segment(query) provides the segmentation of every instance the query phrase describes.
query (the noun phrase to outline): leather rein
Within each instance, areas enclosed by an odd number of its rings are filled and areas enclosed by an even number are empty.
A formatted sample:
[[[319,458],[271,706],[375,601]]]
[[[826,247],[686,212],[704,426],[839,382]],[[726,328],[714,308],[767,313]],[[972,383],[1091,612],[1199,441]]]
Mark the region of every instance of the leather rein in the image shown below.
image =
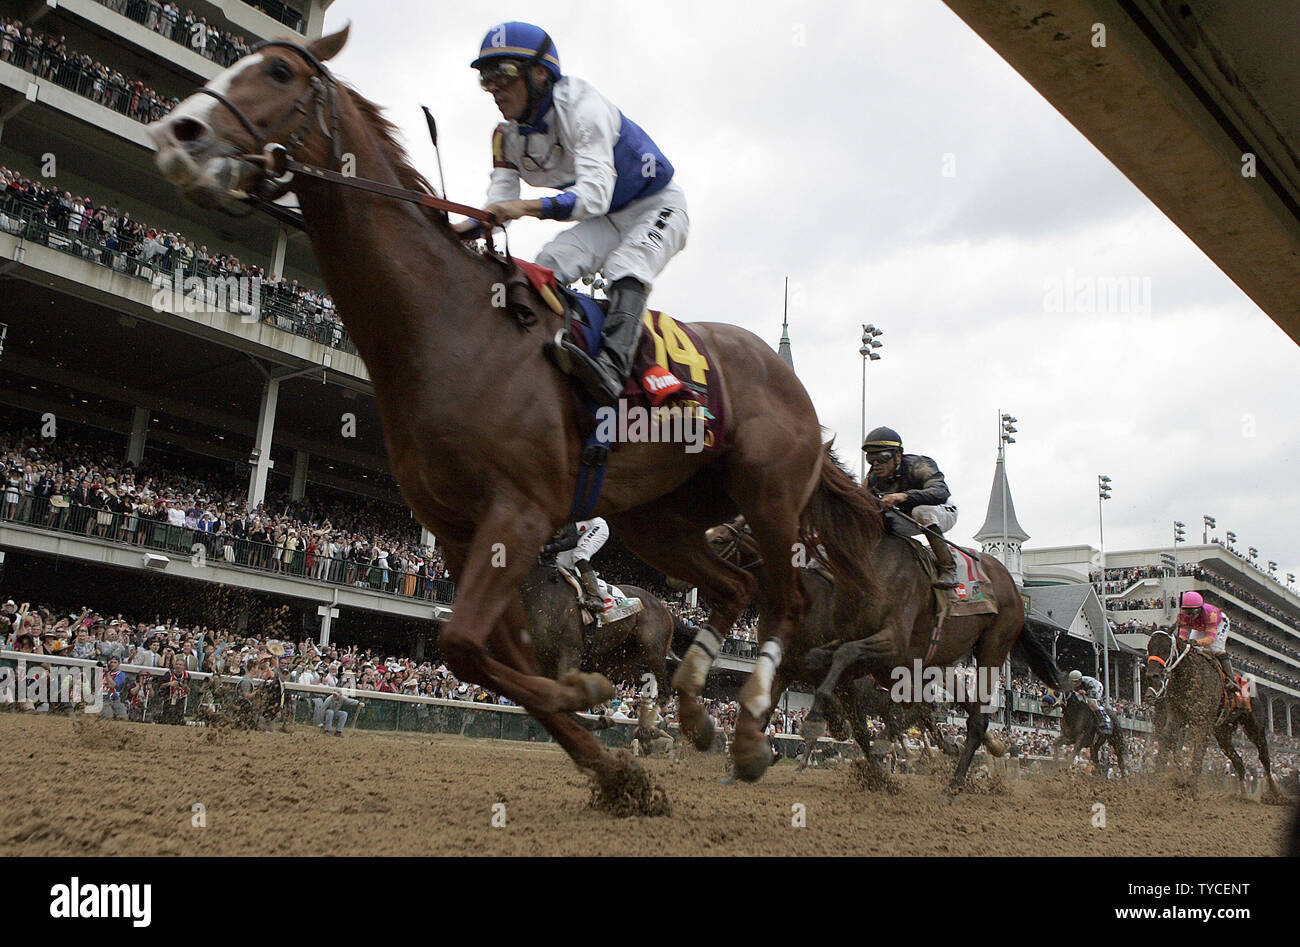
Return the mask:
[[[255,205],[276,201],[289,191],[295,176],[299,174],[334,184],[374,193],[446,212],[456,213],[480,221],[488,237],[497,222],[493,216],[478,208],[446,200],[428,193],[343,174],[338,169],[341,165],[336,81],[324,63],[305,47],[289,40],[270,40],[259,43],[249,51],[249,55],[274,46],[291,50],[312,66],[316,73],[282,119],[264,133],[226,95],[205,85],[196,91],[213,98],[232,114],[254,141],[255,151],[235,157],[261,169],[258,179],[245,198]],[[298,161],[294,155],[303,145],[313,113],[330,146],[330,168],[321,168]],[[300,118],[286,144],[269,140],[288,127],[295,117]]]
[[[1189,642],[1180,652],[1177,647],[1178,643],[1174,635],[1166,630],[1157,630],[1148,637],[1164,636],[1169,638],[1171,643],[1171,660],[1167,661],[1157,656],[1148,654],[1147,664],[1158,663],[1164,668],[1165,676],[1159,688],[1153,696],[1153,699],[1159,699],[1164,696],[1166,690],[1172,678],[1172,673],[1192,650],[1192,646]],[[1148,653],[1151,647],[1148,639]]]

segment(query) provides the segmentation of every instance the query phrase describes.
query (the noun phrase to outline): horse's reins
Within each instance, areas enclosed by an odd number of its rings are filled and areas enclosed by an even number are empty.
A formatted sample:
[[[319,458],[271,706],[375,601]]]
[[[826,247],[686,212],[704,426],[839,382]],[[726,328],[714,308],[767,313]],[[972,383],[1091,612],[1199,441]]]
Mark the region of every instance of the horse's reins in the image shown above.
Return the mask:
[[[296,174],[401,200],[469,217],[487,225],[487,234],[498,223],[493,216],[478,208],[446,200],[435,195],[340,173],[339,124],[335,80],[324,63],[305,47],[288,40],[270,40],[258,44],[250,50],[250,55],[270,47],[281,47],[294,51],[314,68],[316,73],[282,119],[265,132],[261,131],[242,110],[225,95],[204,85],[197,92],[212,97],[233,115],[254,140],[255,152],[236,156],[241,160],[261,167],[262,177],[255,192],[247,194],[252,203],[271,202],[284,195]],[[320,111],[322,97],[328,112],[328,127],[322,115],[319,120],[322,132],[330,143],[331,163],[329,168],[320,168],[297,161],[293,154],[302,146],[313,110]],[[286,144],[269,141],[292,121],[296,114],[302,117]]]
[[[1170,638],[1172,660],[1167,661],[1156,655],[1148,654],[1147,664],[1158,663],[1164,668],[1165,676],[1161,685],[1154,695],[1152,699],[1160,699],[1164,694],[1172,678],[1172,673],[1193,649],[1189,642],[1180,652],[1177,647],[1177,641],[1172,633],[1162,629],[1152,633],[1150,637],[1160,635]],[[1150,646],[1148,641],[1148,652]]]

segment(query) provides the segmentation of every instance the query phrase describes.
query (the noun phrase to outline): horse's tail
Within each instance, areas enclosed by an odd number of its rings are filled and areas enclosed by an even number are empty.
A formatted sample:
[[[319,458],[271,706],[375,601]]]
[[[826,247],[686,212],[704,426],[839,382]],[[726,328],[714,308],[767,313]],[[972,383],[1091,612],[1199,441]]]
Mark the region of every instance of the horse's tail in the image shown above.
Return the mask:
[[[1043,682],[1055,691],[1061,688],[1062,673],[1048,649],[1029,628],[1027,623],[1022,629],[1013,647],[1013,653],[1027,664],[1032,672]]]
[[[824,449],[819,480],[800,521],[801,536],[809,549],[824,549],[826,563],[837,580],[854,585],[873,598],[878,591],[876,574],[872,562],[872,553],[883,532],[883,517],[877,500],[859,485],[843,467],[827,444]]]

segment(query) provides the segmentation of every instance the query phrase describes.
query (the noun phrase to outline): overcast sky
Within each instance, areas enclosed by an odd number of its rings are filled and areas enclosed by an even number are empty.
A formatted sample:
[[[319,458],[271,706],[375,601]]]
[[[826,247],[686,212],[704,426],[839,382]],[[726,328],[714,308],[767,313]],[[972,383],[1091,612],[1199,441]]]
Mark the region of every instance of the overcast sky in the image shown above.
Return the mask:
[[[791,280],[790,332],[796,368],[845,458],[857,468],[862,392],[861,326],[870,322],[883,329],[881,359],[867,368],[867,428],[886,423],[902,433],[908,451],[932,455],[945,473],[961,516],[951,535],[966,541],[983,523],[996,459],[998,408],[1020,419],[1006,462],[1017,512],[1031,548],[1098,541],[1096,476],[1104,472],[1114,481],[1105,521],[1108,550],[1168,545],[1176,518],[1198,543],[1205,512],[1285,571],[1300,572],[1292,496],[1300,471],[1300,425],[1295,418],[1300,349],[1174,225],[940,0],[845,2],[463,2],[337,0],[327,16],[328,31],[352,21],[352,39],[334,67],[403,127],[416,162],[436,182],[436,166],[418,106],[427,103],[437,117],[450,197],[481,205],[490,169],[490,135],[500,115],[468,66],[487,28],[502,20],[527,19],[550,31],[566,72],[587,79],[651,135],[674,165],[687,194],[692,227],[689,242],[656,282],[651,305],[684,320],[733,321],[778,344],[784,277]],[[1130,280],[1129,312],[1062,312],[1056,302],[1101,280]],[[528,219],[512,229],[513,252],[530,256],[564,224]]]

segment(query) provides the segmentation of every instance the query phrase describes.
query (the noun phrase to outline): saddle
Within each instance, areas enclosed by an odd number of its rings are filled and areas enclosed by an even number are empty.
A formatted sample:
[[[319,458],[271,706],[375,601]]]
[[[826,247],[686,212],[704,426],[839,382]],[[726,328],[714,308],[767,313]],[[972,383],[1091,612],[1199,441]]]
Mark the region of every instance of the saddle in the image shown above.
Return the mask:
[[[956,602],[942,589],[933,590],[937,618],[936,627],[940,629],[948,616],[958,617],[980,614],[998,614],[998,605],[992,593],[991,581],[979,564],[979,555],[976,551],[953,546],[952,550],[957,573],[958,585],[954,591]],[[935,581],[938,576],[938,566],[929,545],[913,537],[905,537],[920,566],[930,581]]]
[[[714,365],[701,339],[691,330],[660,311],[645,310],[642,336],[623,397],[630,409],[671,409],[679,416],[650,421],[641,432],[636,417],[619,418],[614,450],[619,440],[669,440],[674,434],[681,436],[681,424],[693,420],[703,425],[700,449],[714,452],[722,447],[725,428],[724,405]],[[562,317],[561,335],[594,358],[599,353],[606,310],[604,302],[561,286],[550,268],[511,258],[504,283],[504,306],[524,328],[546,318]],[[581,394],[575,389],[575,411],[583,438],[597,430],[597,422]]]
[[[586,607],[586,596],[579,577],[574,570],[556,564],[556,570],[573,591],[578,602],[584,625],[595,623],[597,627],[608,625],[641,612],[644,606],[641,599],[625,597],[621,590],[611,584],[606,583],[610,596],[614,603],[609,609],[594,612]]]

